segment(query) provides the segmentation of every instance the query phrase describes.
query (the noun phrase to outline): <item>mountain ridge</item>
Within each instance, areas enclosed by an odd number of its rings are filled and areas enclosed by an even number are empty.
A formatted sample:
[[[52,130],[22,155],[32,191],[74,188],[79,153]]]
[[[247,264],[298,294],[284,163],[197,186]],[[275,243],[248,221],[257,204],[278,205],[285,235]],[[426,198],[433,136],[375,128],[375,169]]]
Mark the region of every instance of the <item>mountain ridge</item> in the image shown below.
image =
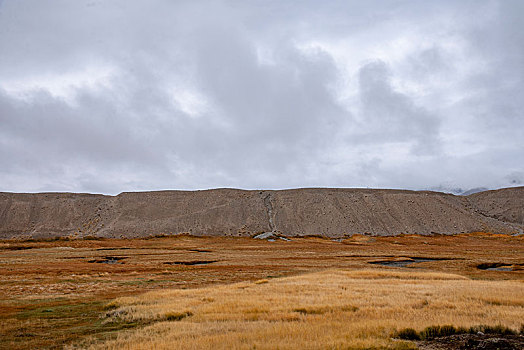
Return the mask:
[[[161,234],[181,234],[227,236],[252,236],[264,232],[274,232],[286,236],[318,235],[335,238],[356,234],[380,235],[417,234],[453,234],[479,231],[512,234],[524,232],[524,187],[513,187],[504,189],[484,191],[465,196],[432,191],[423,191],[356,188],[307,188],[276,190],[246,190],[225,188],[191,191],[167,190],[160,191],[124,192],[114,196],[101,194],[48,192],[38,193],[22,193],[0,192],[0,239],[14,238],[79,237],[91,236],[110,237],[143,237]]]

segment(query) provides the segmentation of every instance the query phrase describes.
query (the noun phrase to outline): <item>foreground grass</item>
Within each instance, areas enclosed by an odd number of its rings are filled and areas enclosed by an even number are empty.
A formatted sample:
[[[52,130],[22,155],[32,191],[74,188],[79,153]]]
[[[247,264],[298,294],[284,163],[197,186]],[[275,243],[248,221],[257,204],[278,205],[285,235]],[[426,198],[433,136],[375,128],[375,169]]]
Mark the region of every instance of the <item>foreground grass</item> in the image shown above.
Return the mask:
[[[135,297],[122,297],[111,302],[105,315],[106,322],[144,322],[153,324],[139,329],[123,332],[114,340],[90,344],[93,349],[170,349],[174,348],[193,349],[250,349],[387,348],[404,349],[415,348],[415,344],[408,341],[394,339],[390,336],[403,328],[412,328],[420,332],[426,327],[437,324],[447,324],[459,327],[469,327],[480,324],[500,325],[518,330],[524,315],[524,283],[520,281],[487,281],[471,280],[459,275],[445,273],[380,270],[330,270],[299,276],[253,282],[245,282],[222,286],[196,289],[154,291]]]
[[[39,299],[29,301],[17,306],[20,310],[0,322],[0,349],[16,350],[21,349],[60,349],[63,345],[83,337],[96,335],[97,340],[111,337],[115,332],[144,325],[142,322],[130,322],[124,321],[108,322],[99,317],[104,310],[106,302],[98,300],[94,301],[83,301],[63,299]]]
[[[252,293],[251,285],[272,285],[277,277],[302,275],[326,269],[392,271],[431,271],[465,276],[474,280],[524,280],[524,236],[517,237],[480,233],[454,236],[430,236],[370,237],[357,235],[340,242],[317,238],[295,238],[291,241],[270,242],[246,238],[200,237],[173,237],[148,239],[63,240],[24,242],[0,240],[0,349],[18,350],[33,349],[61,349],[69,344],[85,344],[83,338],[112,339],[132,328],[140,328],[166,320],[184,327],[202,317],[200,308],[177,309],[140,321],[126,320],[114,314],[106,318],[105,304],[117,297],[138,295],[152,290],[197,289],[243,282],[248,283],[246,293]],[[331,302],[325,304],[295,303],[284,310],[294,317],[301,317],[299,322],[307,322],[336,313]],[[390,260],[408,260],[415,257],[431,260],[402,267],[382,267],[371,262]],[[485,295],[480,305],[513,306],[517,301]],[[357,311],[351,297],[342,304],[340,311],[348,315],[362,313],[362,305]],[[246,318],[257,318],[261,320],[243,321],[244,316],[239,317],[240,323],[254,325],[263,321],[264,313],[251,312]],[[108,256],[126,257],[121,264],[90,263]],[[476,267],[484,264],[511,266],[513,271],[482,270]],[[202,265],[186,265],[178,263],[204,260],[218,262]],[[217,332],[224,332],[222,324],[217,324]],[[318,291],[323,294],[325,285]],[[429,306],[433,302],[428,295]],[[249,337],[245,344],[252,343]]]

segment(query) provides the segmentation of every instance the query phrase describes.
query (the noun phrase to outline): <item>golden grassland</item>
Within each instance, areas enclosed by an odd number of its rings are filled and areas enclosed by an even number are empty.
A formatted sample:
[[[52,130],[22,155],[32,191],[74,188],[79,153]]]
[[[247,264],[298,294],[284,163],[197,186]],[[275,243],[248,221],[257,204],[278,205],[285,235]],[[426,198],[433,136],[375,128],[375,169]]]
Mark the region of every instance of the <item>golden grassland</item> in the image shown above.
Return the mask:
[[[524,238],[480,233],[471,235],[448,236],[354,237],[340,242],[317,238],[296,238],[289,242],[282,241],[270,242],[252,239],[177,237],[148,239],[45,241],[30,242],[0,241],[0,349],[36,349],[75,347],[144,349],[157,348],[362,348],[370,347],[413,348],[413,343],[391,339],[391,332],[406,326],[420,330],[428,325],[447,324],[466,326],[481,324],[501,324],[518,330],[524,316]],[[437,260],[419,262],[403,267],[387,267],[371,264],[377,261],[409,260],[415,258],[432,258]],[[487,263],[501,263],[512,267],[512,271],[481,270],[476,266]],[[124,258],[114,264],[98,263],[108,257]],[[210,263],[190,265],[195,262]]]
[[[467,327],[480,324],[499,324],[518,330],[524,317],[524,283],[520,281],[484,281],[474,280],[455,274],[407,271],[347,270],[329,270],[298,276],[196,289],[154,291],[139,296],[118,298],[109,305],[115,309],[106,314],[107,322],[115,319],[129,321],[156,322],[149,326],[119,335],[117,339],[94,345],[93,349],[328,349],[381,347],[386,348],[414,348],[414,343],[391,339],[391,334],[397,329],[411,327],[420,330],[429,325],[444,324]]]

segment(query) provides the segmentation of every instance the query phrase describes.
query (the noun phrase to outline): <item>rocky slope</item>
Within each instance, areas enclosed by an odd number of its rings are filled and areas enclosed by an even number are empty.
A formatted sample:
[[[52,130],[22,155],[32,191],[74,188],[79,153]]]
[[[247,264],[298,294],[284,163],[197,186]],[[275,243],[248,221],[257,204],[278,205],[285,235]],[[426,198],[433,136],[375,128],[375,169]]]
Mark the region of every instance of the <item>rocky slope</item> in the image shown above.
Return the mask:
[[[431,234],[450,234],[480,231],[512,234],[524,232],[524,187],[518,187],[478,193],[467,196],[457,196],[436,192],[418,191],[356,189],[299,189],[276,191],[248,191],[232,189],[218,189],[202,191],[169,191],[126,193],[114,196],[62,193],[42,193],[34,194],[0,193],[0,238],[34,238],[64,236],[140,237],[163,234],[176,234],[246,236],[273,231],[287,236],[308,235],[321,235],[329,237],[340,237],[357,233],[373,235],[394,235],[404,233]]]

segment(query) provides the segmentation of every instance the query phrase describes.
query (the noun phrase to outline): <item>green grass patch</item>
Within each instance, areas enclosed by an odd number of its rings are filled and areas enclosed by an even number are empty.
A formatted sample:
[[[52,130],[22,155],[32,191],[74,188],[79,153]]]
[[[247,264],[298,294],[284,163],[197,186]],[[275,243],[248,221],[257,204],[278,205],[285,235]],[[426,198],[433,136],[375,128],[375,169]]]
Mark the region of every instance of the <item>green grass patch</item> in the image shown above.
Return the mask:
[[[121,330],[139,327],[146,324],[139,322],[131,322],[118,320],[111,322],[101,317],[109,301],[105,299],[101,300],[77,300],[52,298],[54,299],[42,299],[29,301],[21,300],[16,303],[19,311],[15,312],[5,319],[0,319],[0,348],[16,350],[27,349],[49,349],[62,348],[65,344],[77,343],[86,337],[103,340],[113,338]]]

